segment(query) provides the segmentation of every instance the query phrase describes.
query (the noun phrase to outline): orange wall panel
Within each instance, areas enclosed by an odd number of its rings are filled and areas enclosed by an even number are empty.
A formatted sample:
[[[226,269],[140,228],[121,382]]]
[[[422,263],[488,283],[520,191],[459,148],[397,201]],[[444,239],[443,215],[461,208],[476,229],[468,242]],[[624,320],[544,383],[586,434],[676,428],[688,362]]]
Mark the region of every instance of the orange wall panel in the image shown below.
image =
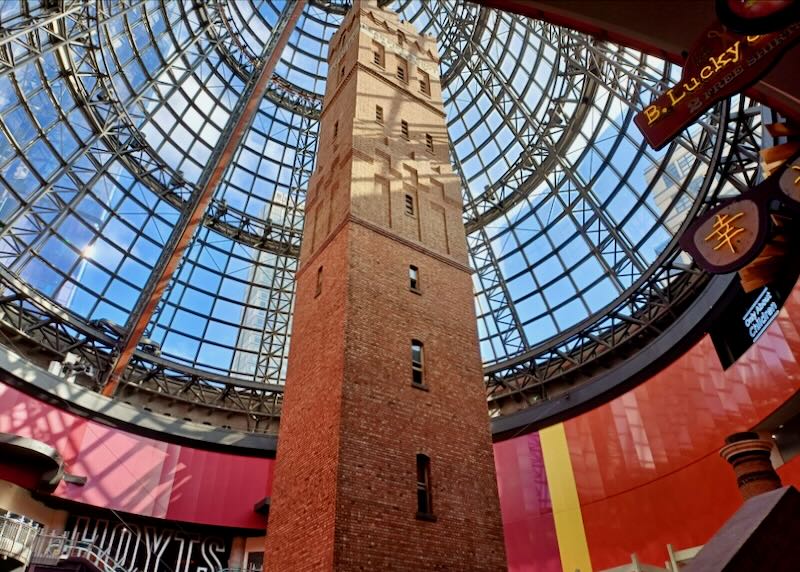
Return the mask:
[[[727,435],[752,428],[790,398],[800,387],[800,288],[796,286],[777,318],[764,335],[730,368],[723,372],[710,338],[706,337],[669,366],[638,387],[608,403],[564,423],[592,568],[597,571],[631,562],[630,555],[635,552],[642,562],[662,565],[667,556],[666,544],[682,549],[704,544],[741,504],[733,471],[717,453]],[[554,475],[539,475],[536,481],[509,481],[506,456],[500,453],[497,460],[506,535],[513,531],[514,538],[552,537],[551,521],[530,518],[526,524],[507,516],[515,502],[513,488],[523,487],[530,496],[533,488],[545,488]],[[800,484],[800,457],[778,469],[784,484]],[[525,451],[521,440],[530,440],[530,435],[509,440],[520,443],[515,452]],[[512,445],[496,444],[496,453]],[[536,451],[528,462],[534,463],[541,452]],[[542,529],[526,531],[525,526]],[[553,506],[559,499],[551,498]]]
[[[733,366],[723,372],[709,337],[705,337],[687,353],[645,383],[609,403],[565,423],[589,548],[595,570],[625,563],[635,551],[643,561],[655,564],[664,561],[668,542],[681,549],[704,543],[741,504],[732,470],[717,454],[727,435],[753,427],[796,392],[800,375],[800,290],[796,287],[775,323]],[[800,472],[787,467],[786,474]]]
[[[777,471],[782,481],[783,485],[793,485],[800,490],[800,455],[792,459],[778,468]]]

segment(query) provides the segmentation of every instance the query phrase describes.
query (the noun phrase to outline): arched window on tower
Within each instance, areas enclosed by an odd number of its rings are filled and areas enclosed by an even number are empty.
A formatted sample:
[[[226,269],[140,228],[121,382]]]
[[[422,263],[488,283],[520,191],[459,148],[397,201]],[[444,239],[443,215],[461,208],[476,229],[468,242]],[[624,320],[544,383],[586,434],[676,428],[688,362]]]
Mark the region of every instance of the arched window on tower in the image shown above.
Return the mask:
[[[417,266],[411,265],[409,267],[409,286],[411,290],[415,292],[419,292],[419,271]]]
[[[424,386],[424,367],[423,344],[418,340],[412,340],[411,345],[412,369],[412,383],[417,386]]]
[[[435,520],[433,513],[433,505],[431,479],[431,469],[430,458],[424,454],[416,454],[417,483],[417,511],[416,518],[424,520]]]

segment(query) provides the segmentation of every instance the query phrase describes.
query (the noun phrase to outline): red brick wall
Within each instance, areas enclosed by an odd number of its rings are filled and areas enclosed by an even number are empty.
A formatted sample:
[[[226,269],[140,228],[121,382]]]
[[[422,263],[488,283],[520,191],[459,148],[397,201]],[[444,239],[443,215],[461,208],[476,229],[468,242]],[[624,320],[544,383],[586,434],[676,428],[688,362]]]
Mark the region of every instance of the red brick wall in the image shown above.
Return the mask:
[[[340,528],[337,535],[337,561],[343,569],[359,569],[367,563],[375,569],[444,570],[505,570],[503,543],[486,406],[477,347],[471,283],[468,273],[358,225],[351,224],[351,270],[343,400],[340,469]],[[431,460],[435,523],[416,520],[416,453],[425,453]],[[426,391],[411,386],[410,347],[411,338],[424,342]],[[421,295],[408,290],[408,264],[420,267]]]
[[[339,463],[340,404],[344,362],[344,333],[346,313],[347,246],[348,234],[344,228],[298,277],[296,299],[297,310],[294,315],[287,384],[285,390],[275,474],[273,484],[266,549],[268,570],[292,572],[330,570],[333,564],[333,546],[336,515],[336,492]],[[320,296],[315,297],[317,267],[323,264],[323,288]]]
[[[320,134],[320,154],[310,186],[287,377],[265,557],[267,569],[276,572],[314,570],[505,570],[503,538],[475,319],[473,294],[457,188],[444,145],[426,152],[424,134],[445,131],[437,77],[431,76],[431,97],[418,93],[418,67],[435,70],[435,40],[421,36],[393,15],[368,6],[360,13],[351,13],[332,40],[333,54]],[[430,457],[435,522],[417,519],[416,455],[421,453]],[[425,390],[412,386],[411,339],[424,343]],[[390,43],[401,37],[405,34],[402,46],[387,46],[385,70],[372,64],[371,48],[374,37]],[[419,267],[421,294],[409,291],[408,265]],[[409,82],[398,83],[393,65],[407,57]],[[317,268],[323,266],[323,292],[315,298]],[[405,213],[405,194],[416,196],[414,213]],[[375,104],[384,104],[386,122],[375,122]],[[409,123],[410,137],[400,136],[400,118]]]

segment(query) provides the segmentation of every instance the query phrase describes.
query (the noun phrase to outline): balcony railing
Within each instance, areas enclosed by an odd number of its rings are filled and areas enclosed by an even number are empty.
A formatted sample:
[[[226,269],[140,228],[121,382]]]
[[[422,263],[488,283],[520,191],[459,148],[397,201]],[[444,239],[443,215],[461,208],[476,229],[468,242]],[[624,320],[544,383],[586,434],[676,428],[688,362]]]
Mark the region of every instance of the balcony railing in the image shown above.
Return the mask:
[[[28,565],[33,545],[41,530],[41,528],[38,524],[30,522],[20,517],[5,514],[0,516],[0,558],[4,559],[10,558],[19,562],[23,565]]]
[[[108,553],[90,541],[70,539],[65,532],[63,535],[45,534],[39,534],[33,543],[30,559],[30,564],[53,565],[70,558],[79,558],[91,563],[101,572],[135,572],[135,570],[130,570],[114,560]]]

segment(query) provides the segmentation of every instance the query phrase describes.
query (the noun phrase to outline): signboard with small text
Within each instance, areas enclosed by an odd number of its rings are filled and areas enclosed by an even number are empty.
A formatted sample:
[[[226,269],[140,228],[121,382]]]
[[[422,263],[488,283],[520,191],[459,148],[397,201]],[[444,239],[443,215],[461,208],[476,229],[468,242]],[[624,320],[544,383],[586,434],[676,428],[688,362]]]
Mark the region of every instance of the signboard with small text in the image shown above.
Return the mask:
[[[728,368],[740,358],[757,340],[761,338],[777,317],[787,295],[787,280],[765,287],[746,294],[739,285],[735,285],[731,297],[726,303],[724,312],[714,321],[709,329],[711,339],[723,368]],[[788,291],[792,291],[789,285]]]
[[[773,294],[768,287],[764,287],[758,295],[755,300],[742,316],[742,320],[747,331],[751,342],[757,341],[778,314],[778,304]]]
[[[743,90],[765,75],[785,51],[800,39],[800,22],[794,22],[780,31],[763,35],[741,35],[730,32],[721,23],[716,23],[706,30],[690,52],[683,70],[681,80],[662,94],[636,116],[635,121],[648,143],[655,149],[660,149],[675,137],[717,102]]]

